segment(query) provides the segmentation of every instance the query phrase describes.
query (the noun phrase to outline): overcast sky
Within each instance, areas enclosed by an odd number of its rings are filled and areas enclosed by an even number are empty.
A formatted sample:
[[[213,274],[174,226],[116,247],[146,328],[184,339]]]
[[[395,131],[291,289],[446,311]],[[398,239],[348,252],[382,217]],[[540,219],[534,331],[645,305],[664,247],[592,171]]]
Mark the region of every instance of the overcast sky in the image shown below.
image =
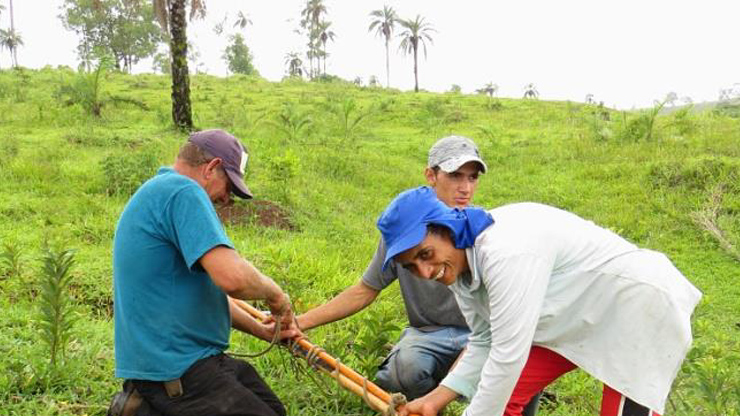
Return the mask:
[[[740,2],[733,0],[626,0],[612,1],[590,0],[384,0],[324,0],[336,39],[328,45],[327,72],[351,80],[359,75],[365,83],[372,74],[385,83],[385,56],[383,40],[368,32],[371,11],[390,4],[402,18],[424,17],[436,30],[426,60],[421,54],[419,65],[419,87],[431,91],[448,91],[454,83],[470,94],[490,81],[497,84],[502,97],[521,97],[525,84],[534,83],[542,99],[584,101],[588,93],[609,106],[624,109],[648,106],[673,90],[680,97],[689,96],[696,102],[717,99],[720,88],[729,88],[740,81]],[[226,66],[221,57],[227,42],[227,35],[217,36],[212,28],[227,15],[226,33],[234,33],[232,26],[239,10],[245,12],[253,23],[243,32],[252,51],[256,68],[266,79],[278,81],[286,74],[285,55],[290,51],[305,53],[305,39],[296,33],[304,0],[205,0],[208,12],[207,20],[191,22],[188,33],[201,57],[202,69],[213,75],[226,75]],[[78,40],[74,34],[66,31],[58,17],[62,0],[14,0],[15,24],[25,43],[18,53],[19,64],[32,68],[62,64],[77,67],[76,47]],[[399,40],[394,39],[391,48],[391,86],[403,90],[413,89],[413,60],[398,51]],[[7,7],[0,19],[0,29],[9,27],[8,0],[0,0]],[[152,72],[151,61],[136,65],[134,72]],[[7,68],[11,59],[4,49],[0,54],[0,66]]]

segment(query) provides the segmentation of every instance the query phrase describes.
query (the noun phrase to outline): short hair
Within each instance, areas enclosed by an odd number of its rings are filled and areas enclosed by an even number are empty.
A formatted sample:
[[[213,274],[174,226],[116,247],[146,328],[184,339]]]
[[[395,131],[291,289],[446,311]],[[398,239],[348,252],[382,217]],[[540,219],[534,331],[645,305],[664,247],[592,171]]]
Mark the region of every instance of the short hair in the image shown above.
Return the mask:
[[[452,230],[446,226],[439,224],[431,223],[427,223],[427,233],[437,235],[450,240],[453,241],[453,237]]]
[[[213,160],[215,156],[197,146],[197,145],[191,142],[186,142],[180,149],[177,157],[193,168],[209,162]]]

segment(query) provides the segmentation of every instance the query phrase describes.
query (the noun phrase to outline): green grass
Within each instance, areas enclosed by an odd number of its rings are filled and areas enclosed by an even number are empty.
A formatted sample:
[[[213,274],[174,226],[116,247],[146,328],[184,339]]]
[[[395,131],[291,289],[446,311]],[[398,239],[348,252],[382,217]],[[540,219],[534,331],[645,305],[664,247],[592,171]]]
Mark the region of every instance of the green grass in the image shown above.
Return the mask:
[[[226,128],[246,142],[251,154],[247,181],[258,200],[274,201],[290,213],[294,231],[263,227],[248,219],[227,225],[227,231],[241,253],[287,289],[300,313],[325,301],[359,279],[376,247],[378,234],[373,225],[379,213],[399,191],[422,183],[427,149],[441,136],[455,133],[475,138],[490,169],[481,180],[475,203],[485,207],[520,201],[539,201],[566,209],[606,226],[642,246],[665,252],[705,295],[694,316],[695,345],[677,380],[666,415],[737,415],[740,404],[740,284],[740,263],[708,232],[692,220],[692,214],[706,208],[717,185],[723,188],[717,223],[735,248],[740,247],[740,121],[712,113],[657,116],[651,136],[631,134],[639,114],[608,111],[608,120],[595,108],[575,103],[501,99],[492,107],[487,97],[455,94],[411,93],[356,86],[343,82],[309,83],[294,79],[276,83],[240,75],[224,79],[200,74],[191,79],[194,118],[198,128]],[[102,415],[121,381],[114,379],[111,309],[111,240],[118,216],[136,184],[158,166],[170,164],[185,135],[171,129],[168,76],[107,74],[102,81],[101,97],[126,97],[147,107],[107,99],[99,119],[54,95],[75,76],[68,70],[45,69],[37,71],[0,71],[0,241],[20,250],[19,273],[9,272],[5,262],[0,267],[0,415]],[[72,329],[73,341],[54,372],[48,367],[49,353],[42,339],[38,308],[43,248],[48,246],[77,249],[69,290],[80,318]],[[378,340],[364,336],[374,323],[389,325],[382,336],[393,341],[406,318],[397,286],[392,286],[370,308],[346,320],[310,331],[311,340],[356,369],[371,368]],[[275,351],[253,362],[287,405],[291,415],[371,415],[360,399],[331,387],[315,385],[291,367],[284,352]],[[541,405],[542,416],[593,415],[599,407],[600,383],[577,371],[547,389],[556,398]],[[290,138],[278,117],[286,105],[313,120]],[[266,344],[236,332],[232,335],[233,350],[255,352]],[[357,107],[349,114],[339,111],[348,101]],[[348,131],[347,120],[368,113]],[[456,403],[447,413],[458,414],[464,405]]]

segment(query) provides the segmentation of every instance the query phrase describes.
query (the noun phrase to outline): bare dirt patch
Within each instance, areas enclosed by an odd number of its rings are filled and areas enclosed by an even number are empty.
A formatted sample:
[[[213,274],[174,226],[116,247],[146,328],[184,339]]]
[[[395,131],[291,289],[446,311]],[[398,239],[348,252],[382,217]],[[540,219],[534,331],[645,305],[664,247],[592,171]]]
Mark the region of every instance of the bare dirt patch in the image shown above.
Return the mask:
[[[297,230],[297,226],[292,223],[289,212],[284,208],[273,202],[264,200],[252,200],[243,203],[233,204],[226,206],[222,206],[217,209],[218,214],[223,222],[234,225],[247,224],[254,224],[264,227],[270,227],[287,230]]]

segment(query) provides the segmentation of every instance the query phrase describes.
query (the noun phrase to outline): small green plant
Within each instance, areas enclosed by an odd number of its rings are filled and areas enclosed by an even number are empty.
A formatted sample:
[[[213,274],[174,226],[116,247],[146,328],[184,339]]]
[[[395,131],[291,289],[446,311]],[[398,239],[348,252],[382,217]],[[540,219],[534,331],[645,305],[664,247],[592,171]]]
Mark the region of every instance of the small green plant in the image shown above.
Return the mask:
[[[42,339],[49,347],[50,366],[55,367],[58,361],[58,357],[65,358],[66,348],[70,340],[71,334],[76,317],[71,298],[67,292],[71,278],[70,269],[74,263],[74,250],[55,251],[48,248],[43,257],[43,266],[41,276],[41,292],[40,307],[41,313],[40,320],[42,332]]]
[[[354,340],[355,350],[355,354],[359,363],[360,371],[364,374],[374,374],[384,354],[388,350],[387,346],[399,330],[399,327],[394,323],[395,319],[393,314],[387,313],[364,314],[360,324],[360,330],[357,336]]]
[[[22,271],[21,268],[21,260],[23,251],[21,246],[13,242],[7,241],[3,243],[3,251],[0,255],[0,280],[10,278],[16,278],[20,276]]]
[[[291,183],[297,172],[299,167],[299,158],[290,148],[281,156],[268,159],[267,166],[273,183],[276,185],[272,193],[278,201],[286,204],[290,204],[292,200],[291,193],[292,188]]]
[[[342,128],[344,141],[346,141],[351,138],[361,122],[369,115],[369,112],[362,112],[353,97],[347,97],[335,110],[339,117]]]
[[[138,153],[129,153],[110,155],[101,161],[101,165],[105,176],[105,192],[109,195],[131,196],[140,185],[155,173],[158,165],[157,157],[150,152],[140,152]]]
[[[302,111],[298,110],[295,104],[289,102],[283,104],[282,110],[278,116],[278,120],[277,127],[287,136],[286,138],[288,142],[292,142],[299,138],[300,133],[311,125],[312,121],[310,116]]]
[[[96,117],[100,117],[104,102],[101,91],[103,82],[105,75],[111,66],[111,60],[105,57],[99,59],[94,71],[89,73],[80,71],[76,76],[72,83],[67,85],[62,85],[55,94],[57,98],[67,97],[66,103],[70,105],[75,104],[79,104],[88,112]]]
[[[633,118],[628,119],[626,112],[623,112],[622,127],[620,138],[624,141],[634,142],[647,141],[652,141],[656,138],[655,129],[655,122],[658,115],[664,106],[666,102],[659,102],[650,110],[643,111]]]
[[[696,130],[695,123],[691,115],[691,112],[693,108],[693,105],[688,105],[681,108],[674,112],[673,117],[672,126],[674,126],[677,131],[679,135],[684,136],[690,135]]]

